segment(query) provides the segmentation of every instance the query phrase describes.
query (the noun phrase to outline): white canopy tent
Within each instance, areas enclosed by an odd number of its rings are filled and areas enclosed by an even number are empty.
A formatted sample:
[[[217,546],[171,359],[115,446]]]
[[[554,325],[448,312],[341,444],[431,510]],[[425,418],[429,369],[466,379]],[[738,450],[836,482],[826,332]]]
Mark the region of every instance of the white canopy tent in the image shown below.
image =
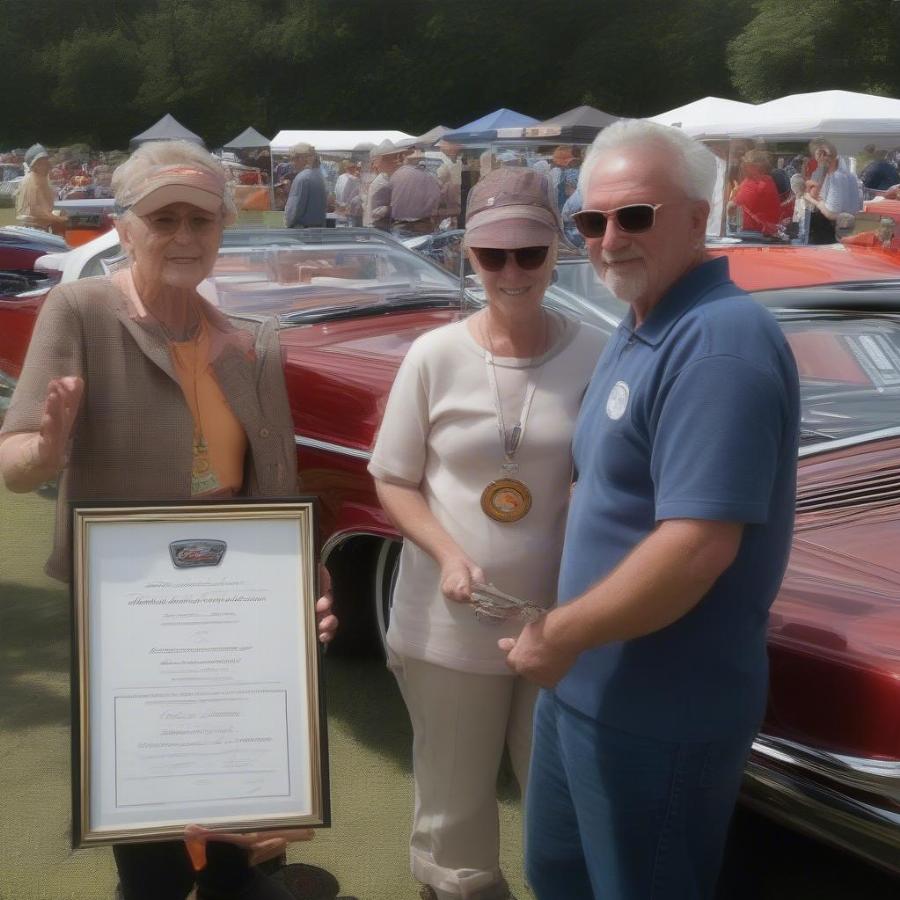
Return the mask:
[[[855,153],[867,144],[874,143],[887,147],[900,144],[900,100],[886,97],[839,90],[790,95],[755,106],[750,105],[743,120],[739,124],[731,117],[682,125],[685,131],[695,137],[707,139],[726,137],[737,138],[762,138],[770,140],[806,140],[819,135],[826,136],[834,142],[842,154]]]
[[[397,130],[356,130],[348,131],[326,130],[282,130],[269,142],[272,153],[286,154],[295,144],[302,142],[309,143],[319,152],[351,152],[357,145],[365,143],[377,146],[387,139],[395,143],[402,141],[414,142],[416,137]]]
[[[708,96],[652,117],[649,120],[661,124],[680,127],[692,135],[695,129],[714,123],[730,123],[743,124],[753,115],[756,107],[752,104],[712,96]]]

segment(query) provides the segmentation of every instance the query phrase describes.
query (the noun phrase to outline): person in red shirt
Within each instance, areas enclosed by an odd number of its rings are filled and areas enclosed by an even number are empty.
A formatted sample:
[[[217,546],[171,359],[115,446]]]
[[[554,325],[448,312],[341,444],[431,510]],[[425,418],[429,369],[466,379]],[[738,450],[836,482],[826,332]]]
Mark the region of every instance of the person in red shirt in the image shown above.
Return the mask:
[[[775,234],[782,217],[781,204],[777,188],[770,174],[771,166],[768,154],[761,150],[750,150],[743,156],[741,165],[742,179],[729,205],[740,207],[743,214],[742,230],[760,232],[767,235]]]

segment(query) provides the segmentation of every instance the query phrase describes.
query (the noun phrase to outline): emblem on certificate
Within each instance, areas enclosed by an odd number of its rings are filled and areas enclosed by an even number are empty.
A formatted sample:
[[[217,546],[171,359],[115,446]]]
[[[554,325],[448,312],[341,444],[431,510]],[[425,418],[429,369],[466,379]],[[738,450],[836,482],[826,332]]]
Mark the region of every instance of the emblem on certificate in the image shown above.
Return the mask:
[[[123,504],[100,501],[73,502],[73,604],[76,643],[73,673],[73,846],[178,838],[191,822],[228,832],[329,825],[328,767],[320,650],[316,637],[316,535],[314,498],[207,503],[182,501]]]
[[[516,522],[523,518],[530,510],[532,499],[530,491],[524,483],[516,479],[504,478],[490,483],[484,490],[481,497],[481,506],[486,515],[498,522]]]
[[[211,566],[219,565],[225,553],[226,542],[218,540],[178,540],[170,543],[169,548],[172,563],[177,568],[185,568]]]

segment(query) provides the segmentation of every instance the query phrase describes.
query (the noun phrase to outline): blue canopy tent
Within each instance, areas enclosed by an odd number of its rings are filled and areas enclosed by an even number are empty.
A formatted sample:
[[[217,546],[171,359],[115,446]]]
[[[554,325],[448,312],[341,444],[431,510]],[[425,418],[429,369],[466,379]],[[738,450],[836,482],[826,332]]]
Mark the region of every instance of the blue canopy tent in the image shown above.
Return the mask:
[[[444,135],[442,139],[454,143],[470,143],[472,135],[477,135],[480,141],[489,141],[495,138],[489,134],[499,129],[514,128],[521,128],[538,124],[538,120],[534,118],[512,110],[501,108]]]

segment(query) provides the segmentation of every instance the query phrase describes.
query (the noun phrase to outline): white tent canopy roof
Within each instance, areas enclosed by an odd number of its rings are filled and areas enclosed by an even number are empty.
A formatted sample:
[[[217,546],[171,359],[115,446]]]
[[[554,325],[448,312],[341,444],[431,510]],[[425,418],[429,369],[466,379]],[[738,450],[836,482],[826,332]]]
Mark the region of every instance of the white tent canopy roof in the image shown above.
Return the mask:
[[[395,130],[363,130],[347,131],[325,130],[282,130],[272,139],[270,146],[273,153],[285,153],[298,143],[303,142],[311,144],[318,152],[349,152],[362,143],[377,145],[387,139],[395,143],[402,141],[415,141],[414,136]]]
[[[731,119],[708,120],[693,126],[683,126],[688,133],[700,138],[729,137],[756,137],[786,140],[801,140],[823,135],[832,139],[840,146],[861,146],[882,136],[900,144],[900,100],[879,96],[839,90],[791,95],[750,107],[744,120],[738,125]]]
[[[728,122],[745,123],[754,113],[755,105],[712,96],[708,96],[652,117],[649,120],[662,124],[680,127],[689,133],[693,133],[693,129],[713,123],[724,123]]]

